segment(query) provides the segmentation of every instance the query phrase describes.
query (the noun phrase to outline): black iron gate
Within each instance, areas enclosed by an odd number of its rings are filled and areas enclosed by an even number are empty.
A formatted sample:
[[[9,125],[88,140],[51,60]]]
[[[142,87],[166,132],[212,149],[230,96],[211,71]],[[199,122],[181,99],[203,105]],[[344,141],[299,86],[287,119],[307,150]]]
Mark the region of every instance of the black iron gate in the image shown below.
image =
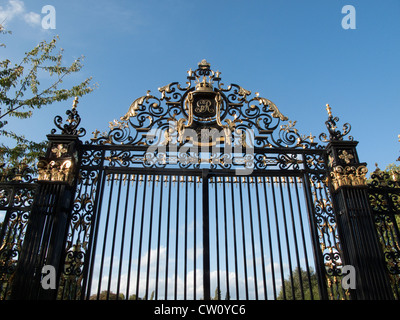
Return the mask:
[[[89,262],[83,278],[74,278],[73,281],[82,281],[82,292],[88,298],[109,298],[111,294],[120,298],[163,299],[207,299],[211,297],[221,299],[271,299],[291,297],[303,298],[318,298],[318,283],[314,273],[316,268],[313,250],[313,240],[318,241],[318,235],[315,229],[311,229],[309,212],[313,212],[312,203],[307,202],[305,195],[311,193],[304,184],[303,175],[254,175],[239,177],[203,169],[171,174],[165,171],[150,170],[151,174],[142,171],[127,173],[105,173],[99,185],[100,194],[92,225],[93,238],[87,241],[74,240],[81,244],[79,254],[73,254],[75,247],[69,247],[70,255],[80,259],[69,272],[80,271],[85,258]],[[294,279],[294,273],[300,274],[300,287],[288,285],[287,277]],[[68,289],[64,282],[65,275],[61,280],[61,287]],[[337,256],[332,264],[340,263]],[[71,226],[75,232],[81,227]],[[324,271],[324,261],[319,267]],[[75,235],[71,232],[69,237],[73,239]],[[333,237],[328,244],[334,243]]]
[[[364,164],[359,162],[355,148],[357,142],[342,140],[349,130],[347,123],[340,132],[328,106],[328,121],[329,139],[323,133],[320,138],[329,142],[326,147],[314,142],[314,136],[301,135],[290,120],[281,113],[274,103],[235,84],[226,87],[221,83],[220,72],[214,72],[204,59],[195,71],[188,71],[186,87],[174,82],[160,88],[161,97],[157,98],[149,92],[132,103],[126,115],[110,123],[110,130],[105,132],[95,131],[89,141],[82,143],[79,138],[85,134],[85,129],[79,129],[80,119],[75,101],[72,110],[67,111],[68,118],[65,125],[58,115],[54,122],[62,133],[48,135],[49,147],[46,155],[39,163],[38,183],[40,187],[37,197],[45,200],[32,218],[34,222],[28,231],[30,244],[24,243],[15,273],[16,281],[4,280],[7,285],[12,284],[11,298],[92,299],[309,299],[390,298],[383,258],[375,252],[373,268],[366,266],[365,271],[357,270],[358,288],[342,289],[343,265],[350,264],[359,267],[367,248],[379,246],[368,207],[360,217],[363,227],[370,228],[362,243],[347,242],[347,232],[359,226],[357,219],[347,220],[343,218],[353,214],[342,197],[349,190],[363,194],[366,183]],[[45,290],[40,287],[41,267],[49,263],[56,269],[57,290]],[[45,226],[38,217],[45,211],[53,217],[48,234],[43,242],[42,231]],[[57,207],[45,191],[53,185],[63,186],[57,194]],[[379,293],[368,293],[371,278],[382,289]],[[363,206],[366,200],[361,196],[355,199]],[[41,259],[31,259],[38,252]]]
[[[400,200],[400,184],[399,182],[400,174],[396,169],[392,169],[390,173],[381,171],[378,167],[371,176],[371,180],[369,184],[368,195],[373,214],[374,222],[376,226],[379,242],[382,247],[394,296],[400,300]]]
[[[160,88],[161,98],[148,94],[135,100],[125,116],[110,123],[110,131],[102,133],[96,130],[91,141],[80,147],[81,163],[74,208],[67,240],[67,267],[61,277],[59,298],[107,299],[111,298],[138,299],[284,299],[346,298],[340,283],[341,268],[340,245],[326,180],[327,176],[326,151],[314,142],[314,136],[301,136],[292,122],[285,117],[271,101],[256,95],[249,100],[250,92],[235,84],[224,89],[218,73],[212,71],[207,61],[202,61],[196,71],[189,71],[188,86],[183,88],[176,82]]]

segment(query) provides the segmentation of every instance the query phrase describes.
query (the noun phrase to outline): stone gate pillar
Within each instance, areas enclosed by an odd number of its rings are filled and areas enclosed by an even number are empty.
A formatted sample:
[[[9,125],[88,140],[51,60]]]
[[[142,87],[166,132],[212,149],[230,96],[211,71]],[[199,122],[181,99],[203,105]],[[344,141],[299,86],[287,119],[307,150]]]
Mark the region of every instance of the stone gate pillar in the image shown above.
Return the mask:
[[[81,119],[76,110],[78,100],[75,98],[72,109],[67,111],[67,124],[62,125],[62,119],[59,115],[55,119],[56,126],[61,130],[61,134],[55,134],[56,128],[48,136],[48,146],[45,156],[39,159],[38,166],[38,192],[33,203],[23,247],[14,278],[11,295],[11,299],[55,299],[57,294],[58,280],[63,267],[63,255],[68,226],[72,209],[75,190],[78,160],[77,146],[81,143],[78,137],[85,133],[83,129],[77,129]],[[55,280],[55,288],[44,289],[41,284],[42,277],[47,274],[55,279],[48,278],[50,283]],[[42,274],[43,265],[49,265],[56,272]]]
[[[393,299],[393,294],[391,288],[381,247],[379,243],[367,194],[366,176],[367,172],[366,163],[360,162],[356,148],[358,142],[351,137],[347,140],[342,139],[350,132],[350,125],[346,123],[343,127],[343,131],[337,130],[336,122],[340,119],[332,116],[331,109],[327,104],[328,118],[326,122],[329,134],[327,149],[329,181],[341,245],[343,261],[343,265],[349,265],[354,267],[355,275],[355,288],[349,288],[351,298],[363,300],[368,299]],[[326,138],[325,134],[321,135]]]

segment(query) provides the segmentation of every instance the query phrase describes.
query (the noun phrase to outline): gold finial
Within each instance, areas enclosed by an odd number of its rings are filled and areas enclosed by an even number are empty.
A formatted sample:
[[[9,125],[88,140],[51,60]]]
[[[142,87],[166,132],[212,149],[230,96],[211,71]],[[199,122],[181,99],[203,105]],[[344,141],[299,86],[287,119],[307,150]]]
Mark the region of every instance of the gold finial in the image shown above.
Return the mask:
[[[74,99],[72,108],[75,109],[76,109],[78,103],[79,103],[77,95]]]
[[[202,69],[210,69],[210,63],[207,62],[206,59],[203,59],[202,61],[198,63],[199,68]]]
[[[93,139],[97,139],[100,132],[100,131],[96,129],[96,130],[92,132],[94,136]]]
[[[332,117],[331,108],[328,103],[327,105],[326,103],[326,109],[328,113],[328,116],[331,117]]]

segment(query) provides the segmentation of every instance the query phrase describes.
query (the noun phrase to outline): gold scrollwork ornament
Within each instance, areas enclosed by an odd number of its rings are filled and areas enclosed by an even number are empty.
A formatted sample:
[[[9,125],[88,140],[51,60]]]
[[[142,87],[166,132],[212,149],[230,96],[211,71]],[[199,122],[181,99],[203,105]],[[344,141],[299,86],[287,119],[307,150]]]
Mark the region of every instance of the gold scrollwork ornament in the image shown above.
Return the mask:
[[[367,181],[366,176],[368,169],[364,166],[360,166],[356,168],[355,166],[348,166],[344,167],[340,166],[335,166],[330,174],[332,183],[334,190],[336,190],[340,187],[345,186],[361,186],[366,185]]]

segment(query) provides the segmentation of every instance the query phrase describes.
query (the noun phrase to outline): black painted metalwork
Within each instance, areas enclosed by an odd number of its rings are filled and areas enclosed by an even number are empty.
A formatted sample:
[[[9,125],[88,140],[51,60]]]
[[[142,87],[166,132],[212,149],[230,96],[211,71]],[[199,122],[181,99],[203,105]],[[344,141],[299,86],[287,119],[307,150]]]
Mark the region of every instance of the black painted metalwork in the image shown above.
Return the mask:
[[[327,124],[330,134],[330,140],[327,146],[327,152],[329,160],[328,165],[330,169],[330,184],[333,201],[333,207],[336,213],[336,218],[342,250],[342,258],[345,264],[354,267],[357,275],[355,288],[348,289],[352,299],[372,300],[381,299],[393,299],[393,293],[390,285],[383,255],[379,244],[373,215],[368,198],[366,178],[366,164],[359,161],[356,149],[357,143],[351,136],[348,142],[342,138],[349,133],[350,127],[347,123],[343,127],[343,133],[334,130],[338,118],[332,118],[329,106],[327,106],[329,117]]]
[[[372,225],[363,221],[350,227],[343,221],[368,206],[365,192],[353,187],[349,181],[362,185],[366,174],[355,152],[356,141],[342,141],[351,128],[346,124],[342,133],[336,130],[337,118],[333,118],[328,107],[328,137],[322,133],[321,138],[329,142],[328,147],[314,142],[314,136],[301,135],[292,121],[282,114],[274,103],[235,84],[225,87],[219,73],[212,70],[204,59],[195,71],[189,70],[185,87],[175,81],[159,89],[161,98],[148,93],[134,101],[126,114],[110,123],[108,132],[95,131],[92,138],[83,144],[80,139],[86,132],[80,126],[76,99],[64,125],[61,116],[55,119],[56,128],[50,133],[47,155],[39,161],[36,199],[32,204],[29,225],[17,271],[2,272],[4,298],[10,297],[9,288],[12,281],[11,297],[39,299],[205,299],[342,299],[367,297],[342,289],[342,266],[349,261],[357,264],[363,258],[352,245],[352,233],[355,229],[362,248],[367,249],[372,238]],[[40,268],[45,264],[53,264],[57,270],[57,290],[44,291],[40,286]],[[368,269],[358,281],[359,289],[377,275]],[[0,182],[1,205],[9,195]],[[353,204],[352,210],[341,215],[348,200]],[[9,238],[9,227],[3,226],[2,239]],[[372,252],[365,252],[365,256],[372,254],[379,260],[379,249]],[[10,246],[10,241],[4,241],[1,250]],[[7,225],[15,216],[7,214]],[[2,265],[10,265],[2,255]]]
[[[386,265],[394,297],[399,300],[400,296],[400,209],[400,193],[399,174],[395,169],[390,173],[384,172],[377,168],[371,176],[371,180],[369,184],[368,196],[371,207],[380,245],[382,246]]]
[[[20,259],[26,231],[34,198],[37,192],[37,185],[30,182],[28,183],[21,181],[16,181],[0,182],[0,212],[4,212],[4,218],[0,232],[0,299],[3,300],[9,299],[11,295],[11,288],[16,268]],[[32,176],[26,177],[28,181],[32,181]],[[7,173],[6,177],[11,178],[11,174]]]
[[[296,273],[307,269],[307,283],[311,284],[313,272],[325,272],[326,264],[322,255],[312,256],[311,233],[315,243],[332,236],[327,233],[325,238],[318,234],[313,215],[317,209],[322,217],[326,212],[326,208],[314,207],[312,196],[329,197],[328,192],[316,194],[317,184],[323,182],[325,171],[323,148],[313,141],[313,136],[301,136],[292,122],[280,123],[287,120],[273,103],[257,94],[249,100],[250,92],[237,85],[224,88],[219,76],[203,61],[197,70],[189,73],[187,86],[183,88],[176,82],[160,88],[161,100],[149,94],[134,101],[126,115],[110,123],[110,132],[95,131],[92,139],[81,147],[80,178],[66,251],[75,250],[73,243],[79,243],[80,262],[76,261],[81,289],[74,298],[101,298],[101,291],[123,293],[125,298],[150,298],[150,279],[159,279],[154,286],[154,297],[161,299],[210,299],[215,288],[219,298],[264,298],[286,297],[285,283],[294,277],[293,258],[296,262]],[[110,207],[129,209],[128,200],[132,191],[125,190],[123,184],[135,183],[133,216],[129,250],[122,245],[127,239],[117,246],[115,242],[117,230],[123,229],[123,235],[127,232],[124,224],[119,226],[120,217]],[[114,253],[120,251],[119,261],[123,260],[125,249],[129,254],[129,270],[125,271],[129,280],[125,285],[120,283],[124,265],[108,266],[108,284],[102,284],[108,245],[111,249],[110,263],[115,262]],[[268,228],[270,253],[265,252],[266,243],[262,236],[264,210],[271,210],[262,200],[274,202],[274,227]],[[302,239],[293,238],[292,232],[298,230],[295,220],[291,192],[296,193],[298,210],[308,212],[313,226],[310,230],[303,216],[300,223]],[[157,239],[156,275],[150,275],[151,249]],[[315,181],[304,192],[306,200],[299,197],[299,185],[311,178]],[[326,278],[324,274],[319,281],[320,296],[326,296]],[[115,290],[111,282],[114,267],[119,270]],[[214,129],[220,130],[211,139],[199,140]],[[164,208],[168,208],[167,231],[162,222]],[[264,191],[256,194],[249,187],[254,185],[263,186]],[[234,154],[218,149],[228,145],[236,148]],[[237,176],[247,166],[252,170],[249,176]],[[169,185],[165,191],[162,187],[155,188],[156,181]],[[161,265],[159,253],[165,249],[166,259]],[[254,130],[254,142],[248,140],[249,129]],[[191,112],[191,101],[198,102],[198,109]],[[303,254],[300,262],[298,242],[302,244]],[[267,277],[268,271],[274,275],[270,286]],[[188,234],[188,222],[197,225]],[[182,239],[177,232],[181,227],[185,230]],[[253,143],[251,154],[247,152],[249,141]],[[194,256],[188,258],[188,242]],[[263,279],[262,290],[258,289],[259,279]],[[252,266],[247,262],[249,254],[254,262]],[[68,278],[69,270],[62,278],[61,283]],[[279,253],[272,252],[275,246],[279,247]],[[181,280],[183,284],[182,292],[178,291]],[[300,291],[303,298],[305,290],[302,285]],[[196,153],[196,141],[201,151]],[[126,191],[126,201],[120,200]],[[115,230],[106,235],[103,230]],[[259,235],[257,241],[254,235],[257,229]],[[266,254],[273,259],[268,264]],[[131,285],[136,288],[133,294],[130,290]],[[157,218],[156,207],[161,208]],[[193,191],[187,189],[192,182]],[[109,245],[107,238],[114,239]],[[202,158],[201,152],[209,154]],[[273,189],[270,194],[267,185]],[[252,281],[247,281],[251,273]]]

